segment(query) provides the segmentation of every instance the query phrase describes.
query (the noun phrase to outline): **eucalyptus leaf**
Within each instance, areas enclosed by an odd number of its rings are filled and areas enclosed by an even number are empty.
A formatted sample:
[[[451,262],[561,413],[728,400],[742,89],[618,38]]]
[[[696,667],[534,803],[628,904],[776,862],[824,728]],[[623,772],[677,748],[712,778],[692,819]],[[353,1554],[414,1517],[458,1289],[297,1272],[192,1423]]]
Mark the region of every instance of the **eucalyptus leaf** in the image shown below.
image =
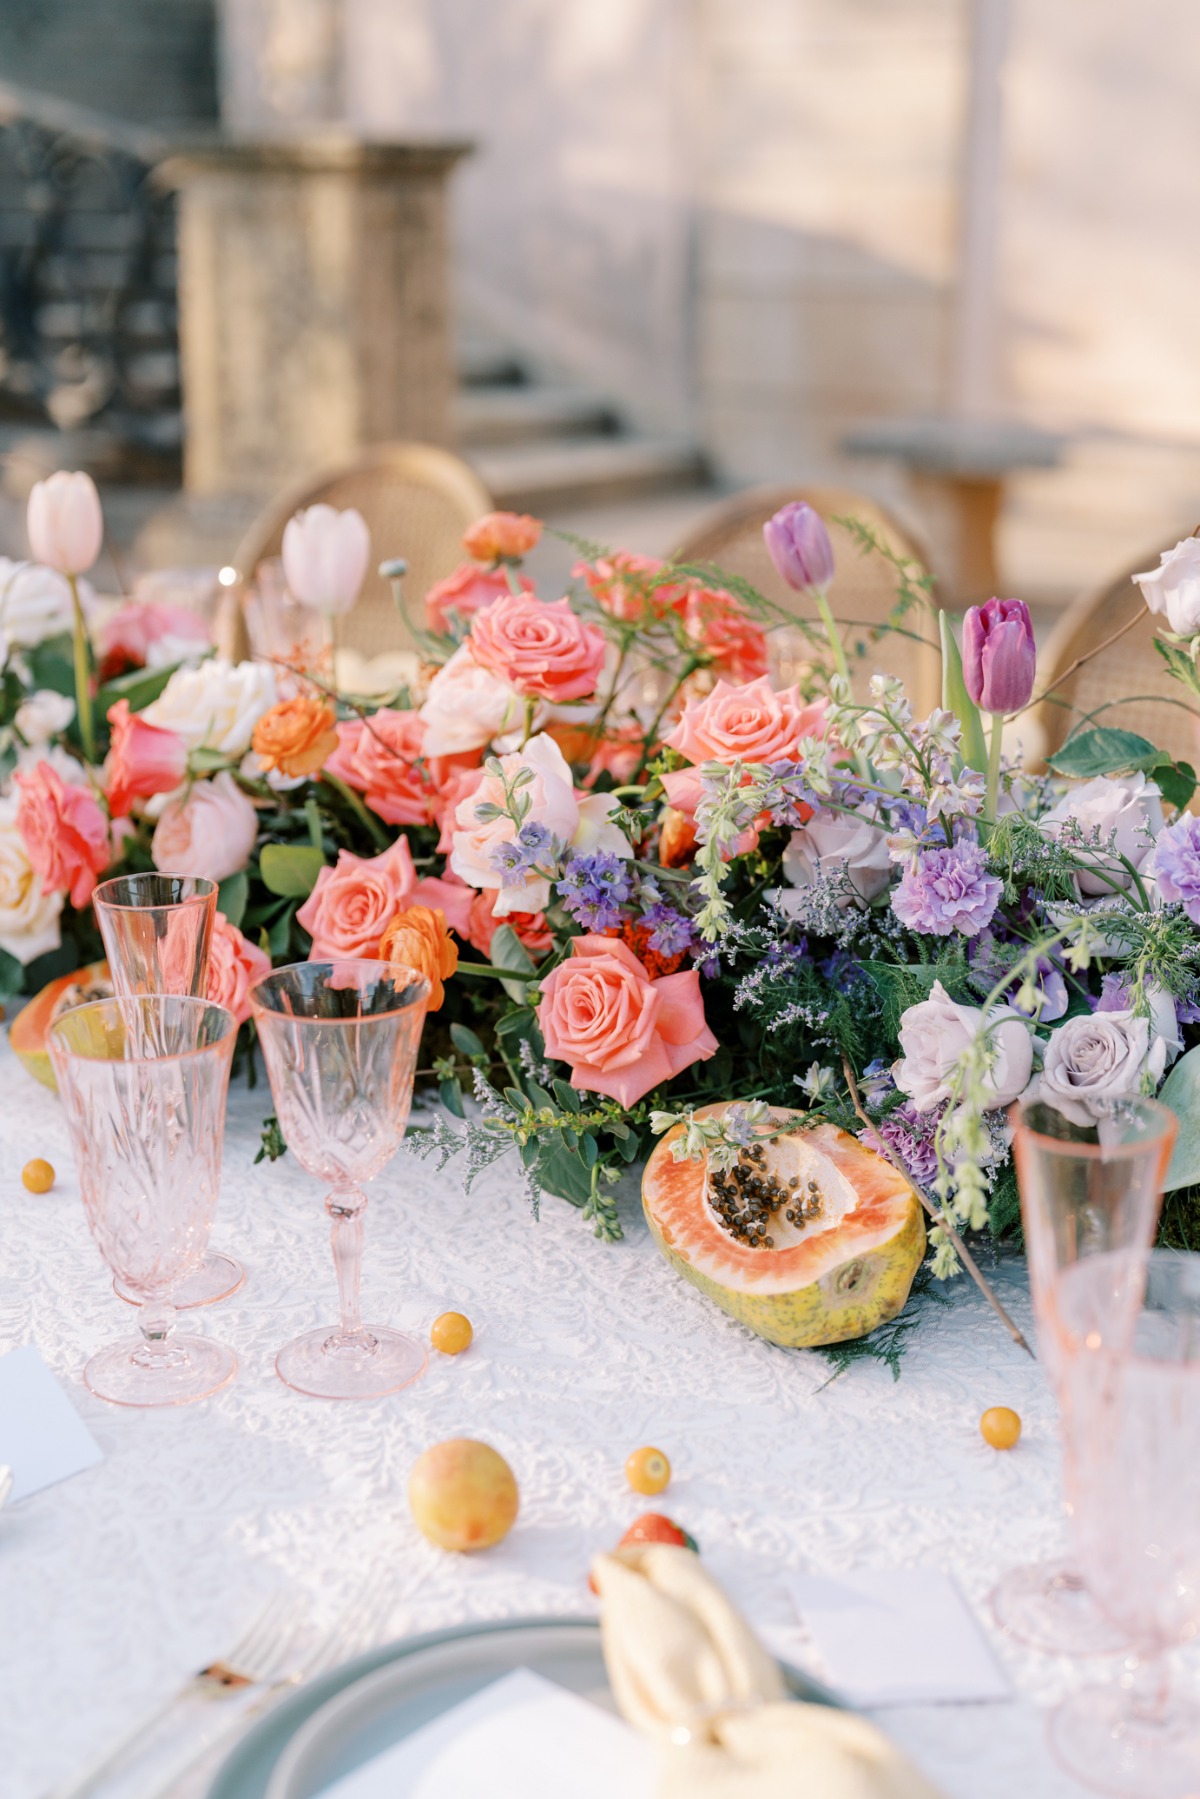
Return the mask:
[[[217,908],[231,925],[240,927],[245,913],[249,895],[249,882],[245,871],[240,871],[219,882]]]
[[[982,772],[987,768],[988,755],[981,716],[966,688],[960,651],[949,615],[943,610],[938,613],[942,662],[942,706],[959,718],[962,729],[961,747],[965,764],[971,769]]]
[[[493,937],[489,952],[493,967],[509,969],[531,978],[537,973],[536,968],[524,946],[511,926],[505,924],[498,927]],[[509,997],[521,1005],[526,1001],[526,981],[516,980],[503,980],[501,984]]]
[[[1179,1133],[1164,1183],[1166,1192],[1200,1182],[1200,1045],[1190,1050],[1178,1060],[1168,1075],[1158,1095],[1159,1101],[1175,1113],[1179,1121]]]
[[[131,712],[139,712],[158,698],[180,665],[178,663],[164,667],[135,669],[104,684],[96,694],[95,707],[98,718],[106,716],[108,709],[122,698],[127,699]],[[229,760],[224,755],[221,759],[222,765]]]
[[[284,844],[272,843],[264,846],[259,857],[261,879],[269,891],[284,897],[306,898],[310,894],[325,863],[323,852],[309,844]]]
[[[1156,746],[1140,735],[1114,727],[1090,727],[1070,737],[1059,750],[1047,758],[1049,765],[1055,772],[1068,777],[1087,779],[1121,772],[1152,763],[1160,756]]]

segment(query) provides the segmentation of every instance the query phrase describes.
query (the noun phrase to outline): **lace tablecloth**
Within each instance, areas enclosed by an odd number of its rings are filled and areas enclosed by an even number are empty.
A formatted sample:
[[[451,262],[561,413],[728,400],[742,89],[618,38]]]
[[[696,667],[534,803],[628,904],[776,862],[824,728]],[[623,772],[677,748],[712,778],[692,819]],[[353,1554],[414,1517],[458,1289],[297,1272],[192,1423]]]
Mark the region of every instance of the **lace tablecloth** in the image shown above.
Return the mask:
[[[0,1514],[0,1791],[5,1799],[32,1799],[79,1767],[189,1670],[228,1646],[260,1593],[294,1582],[331,1618],[371,1580],[393,1596],[390,1636],[478,1618],[588,1612],[587,1560],[642,1510],[661,1505],[693,1531],[709,1565],[756,1624],[796,1629],[779,1571],[929,1564],[951,1570],[982,1613],[988,1588],[1007,1567],[1061,1546],[1054,1411],[1039,1369],[1014,1347],[965,1279],[924,1307],[896,1383],[886,1367],[862,1361],[831,1382],[825,1357],[770,1348],[721,1315],[661,1262],[633,1208],[625,1207],[626,1241],[612,1248],[596,1242],[573,1208],[548,1198],[535,1224],[514,1167],[501,1161],[464,1198],[454,1164],[440,1174],[404,1152],[374,1185],[367,1225],[363,1316],[423,1333],[443,1308],[465,1310],[477,1336],[461,1359],[434,1358],[418,1385],[377,1404],[306,1400],[274,1376],[273,1351],[297,1332],[333,1317],[335,1286],[320,1188],[290,1160],[252,1165],[268,1094],[234,1083],[217,1242],[245,1260],[245,1289],[199,1317],[240,1356],[236,1384],[203,1404],[160,1412],[124,1411],[92,1398],[79,1377],[88,1352],[130,1330],[85,1224],[59,1106],[0,1048],[0,1349],[32,1339],[61,1378],[105,1452],[103,1464]],[[1074,1681],[1112,1672],[1111,1663],[1075,1668],[998,1643],[1017,1690],[1011,1703],[889,1709],[880,1720],[953,1799],[1064,1799],[1083,1790],[1057,1772],[1044,1745],[1043,1708]],[[510,1460],[521,1486],[521,1519],[503,1546],[470,1559],[437,1552],[419,1537],[406,1508],[407,1471],[423,1447],[454,1434],[485,1437]],[[662,1501],[638,1500],[622,1476],[626,1453],[647,1442],[665,1449],[676,1473]],[[1016,1407],[1026,1427],[1015,1453],[990,1451],[976,1429],[981,1410],[998,1402]],[[45,1198],[25,1193],[19,1170],[35,1154],[55,1163],[58,1183]],[[994,1270],[1009,1305],[1029,1328],[1021,1263]]]

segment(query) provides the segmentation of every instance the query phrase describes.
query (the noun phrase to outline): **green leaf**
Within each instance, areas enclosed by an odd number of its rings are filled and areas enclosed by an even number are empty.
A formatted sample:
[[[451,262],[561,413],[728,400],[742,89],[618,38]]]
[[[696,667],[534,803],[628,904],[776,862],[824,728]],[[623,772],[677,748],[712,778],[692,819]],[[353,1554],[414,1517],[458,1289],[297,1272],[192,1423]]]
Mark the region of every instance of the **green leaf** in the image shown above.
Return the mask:
[[[536,975],[536,968],[524,946],[511,926],[503,924],[495,931],[489,952],[493,966],[513,970],[528,977]],[[526,982],[519,980],[503,980],[501,984],[508,996],[520,1005],[526,1000]]]
[[[1156,635],[1152,640],[1155,648],[1166,663],[1170,672],[1194,696],[1200,697],[1200,674],[1189,652],[1181,645],[1168,642]]]
[[[249,881],[245,872],[241,871],[230,876],[219,883],[217,908],[226,918],[231,925],[240,926],[244,917],[249,895]]]
[[[73,640],[69,632],[46,639],[26,651],[25,655],[34,687],[48,689],[73,698],[75,694],[73,651]],[[102,696],[97,695],[97,716],[104,716],[100,701]]]
[[[1175,1113],[1179,1121],[1179,1133],[1168,1169],[1164,1185],[1167,1192],[1200,1182],[1200,1046],[1190,1050],[1178,1060],[1168,1075],[1158,1095],[1159,1101]]]
[[[267,953],[274,959],[284,956],[288,952],[295,909],[294,903],[285,903],[279,910],[276,916],[266,924],[264,931]]]
[[[105,717],[109,707],[123,698],[127,700],[131,712],[139,712],[158,698],[180,665],[176,664],[161,668],[133,670],[107,683],[98,690],[95,703],[97,717]],[[221,755],[220,764],[228,763],[229,757]]]
[[[1060,749],[1047,759],[1050,767],[1056,772],[1066,776],[1085,779],[1126,771],[1158,757],[1159,753],[1151,742],[1137,734],[1113,727],[1091,727],[1071,736]]]
[[[468,1027],[460,1023],[451,1023],[450,1028],[450,1035],[453,1043],[460,1053],[470,1060],[486,1057],[484,1044],[477,1034]]]
[[[201,747],[189,751],[188,764],[191,773],[198,775],[206,775],[228,767],[232,760],[224,751]]]
[[[1149,772],[1159,788],[1167,802],[1181,811],[1187,806],[1197,786],[1197,774],[1190,764],[1165,758],[1162,762],[1155,765]]]
[[[24,984],[25,970],[22,964],[7,951],[0,950],[0,1009],[20,994]]]
[[[949,616],[943,609],[938,613],[942,659],[942,706],[957,716],[962,727],[961,747],[965,763],[971,769],[982,772],[987,769],[987,750],[981,716],[966,688],[960,651]]]
[[[583,1206],[591,1197],[591,1177],[582,1157],[577,1151],[571,1150],[557,1137],[548,1143],[538,1145],[537,1168],[542,1187],[548,1192],[577,1206]]]
[[[563,1110],[578,1113],[581,1109],[581,1102],[579,1093],[566,1082],[556,1077],[552,1082],[553,1091]]]
[[[321,851],[308,844],[271,844],[264,845],[260,853],[260,874],[264,885],[272,892],[280,896],[306,898],[312,891],[320,871],[326,865]]]
[[[461,1119],[466,1117],[458,1081],[453,1078],[442,1079],[439,1085],[439,1093],[442,1104],[454,1115]]]

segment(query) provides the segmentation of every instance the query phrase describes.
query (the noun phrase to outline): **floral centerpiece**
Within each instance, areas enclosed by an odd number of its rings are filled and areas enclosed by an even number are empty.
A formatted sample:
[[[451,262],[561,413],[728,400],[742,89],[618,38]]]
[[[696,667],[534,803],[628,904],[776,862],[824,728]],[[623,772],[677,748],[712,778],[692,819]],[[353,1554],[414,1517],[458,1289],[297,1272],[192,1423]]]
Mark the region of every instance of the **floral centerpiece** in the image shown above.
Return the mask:
[[[124,606],[101,620],[84,578],[101,549],[100,505],[88,477],[59,475],[35,489],[28,518],[36,563],[0,566],[0,986],[8,1000],[89,959],[98,949],[89,896],[106,869],[153,867],[221,882],[211,992],[245,1019],[247,986],[271,961],[385,956],[417,965],[433,980],[428,1063],[445,1108],[423,1144],[444,1156],[465,1150],[468,1175],[515,1147],[531,1187],[576,1202],[604,1238],[620,1235],[617,1182],[665,1130],[680,1125],[674,1152],[727,1167],[794,1109],[857,1134],[902,1170],[931,1212],[934,1272],[954,1272],[968,1231],[1010,1229],[1018,1216],[1004,1108],[1034,1087],[1082,1123],[1116,1095],[1158,1091],[1187,1118],[1200,1054],[1200,821],[1187,812],[1194,772],[1130,732],[1084,721],[1041,773],[1005,755],[1004,727],[1034,700],[1036,655],[1028,608],[999,598],[966,613],[959,642],[946,614],[935,617],[943,654],[942,704],[918,720],[898,680],[852,666],[830,610],[836,571],[825,526],[806,505],[786,506],[765,531],[774,566],[798,596],[794,615],[715,570],[585,547],[567,594],[541,597],[522,568],[542,529],[536,520],[495,513],[467,533],[464,564],[422,598],[419,681],[379,703],[336,692],[329,665],[221,661],[188,615]],[[371,549],[359,517],[315,507],[288,528],[283,557],[292,594],[331,616],[354,603]],[[1188,539],[1139,580],[1148,605],[1167,620],[1159,647],[1194,703],[1200,696],[1200,547]],[[770,679],[772,630],[799,622],[811,644],[803,676],[782,689]],[[1178,1229],[1200,1176],[1200,1140],[1186,1129],[1172,1174]],[[901,614],[933,603],[923,571],[897,562]],[[860,527],[863,554],[889,553]]]

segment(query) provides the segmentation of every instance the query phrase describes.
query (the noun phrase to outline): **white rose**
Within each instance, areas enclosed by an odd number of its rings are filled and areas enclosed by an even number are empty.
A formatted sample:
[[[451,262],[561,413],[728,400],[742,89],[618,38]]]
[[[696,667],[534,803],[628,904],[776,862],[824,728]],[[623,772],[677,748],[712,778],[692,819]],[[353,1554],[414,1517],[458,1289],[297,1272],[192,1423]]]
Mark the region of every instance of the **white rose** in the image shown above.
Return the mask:
[[[31,562],[16,562],[0,556],[0,628],[11,643],[27,648],[36,646],[48,637],[71,632],[74,624],[74,613],[69,584],[64,576],[47,567]],[[80,601],[86,615],[94,604],[94,592],[88,583],[79,581]]]
[[[1039,819],[1039,827],[1047,836],[1060,837],[1067,822],[1074,820],[1085,843],[1098,831],[1101,847],[1113,839],[1115,851],[1140,871],[1151,852],[1154,840],[1163,823],[1160,789],[1142,773],[1119,778],[1097,777],[1076,787]],[[1077,849],[1076,853],[1091,865],[1076,872],[1081,895],[1112,895],[1114,888],[1125,889],[1131,885],[1131,877],[1121,863],[1101,849]]]
[[[865,904],[882,892],[888,884],[891,867],[886,834],[863,818],[823,810],[815,813],[806,825],[792,833],[782,857],[783,871],[792,889],[811,885],[819,875],[834,875],[842,867],[852,892],[841,893],[837,904],[844,909],[852,905],[855,892]],[[794,911],[800,898],[783,889],[776,891],[776,901],[785,912]]]
[[[899,1041],[904,1055],[892,1068],[897,1087],[911,1098],[917,1111],[928,1112],[950,1097],[950,1082],[966,1048],[984,1026],[983,1010],[954,1003],[939,982],[935,982],[929,999],[907,1008],[901,1018]],[[990,1014],[988,1043],[994,1055],[984,1082],[989,1109],[1004,1107],[1025,1090],[1031,1076],[1033,1051],[1032,1036],[1027,1023],[1010,1008],[997,1007]]]
[[[1171,550],[1161,553],[1159,569],[1133,576],[1150,611],[1166,617],[1171,630],[1178,635],[1188,637],[1200,634],[1200,539],[1193,536],[1183,540]]]
[[[423,752],[426,757],[449,755],[482,748],[524,723],[525,699],[498,675],[475,662],[467,645],[462,645],[434,677],[419,715],[427,728]],[[534,723],[539,722],[541,707]]]
[[[59,921],[63,903],[62,893],[44,893],[40,878],[31,867],[24,841],[16,825],[17,799],[11,797],[0,802],[0,947],[24,965],[36,957],[59,947],[61,939]]]
[[[277,702],[277,686],[274,672],[269,666],[246,661],[235,665],[216,657],[193,668],[181,668],[171,677],[162,693],[142,714],[148,723],[177,732],[192,749],[207,748],[234,757],[246,753],[257,721]]]
[[[1069,1019],[1054,1031],[1046,1048],[1042,1072],[1036,1084],[1036,1096],[1078,1126],[1092,1126],[1114,1099],[1140,1094],[1144,1074],[1159,1082],[1166,1063],[1166,1044],[1162,1036],[1152,1038],[1148,1019],[1126,1012],[1101,1012]]]
[[[41,746],[68,727],[75,715],[75,700],[50,689],[39,689],[22,702],[15,713],[14,724],[27,745]]]

